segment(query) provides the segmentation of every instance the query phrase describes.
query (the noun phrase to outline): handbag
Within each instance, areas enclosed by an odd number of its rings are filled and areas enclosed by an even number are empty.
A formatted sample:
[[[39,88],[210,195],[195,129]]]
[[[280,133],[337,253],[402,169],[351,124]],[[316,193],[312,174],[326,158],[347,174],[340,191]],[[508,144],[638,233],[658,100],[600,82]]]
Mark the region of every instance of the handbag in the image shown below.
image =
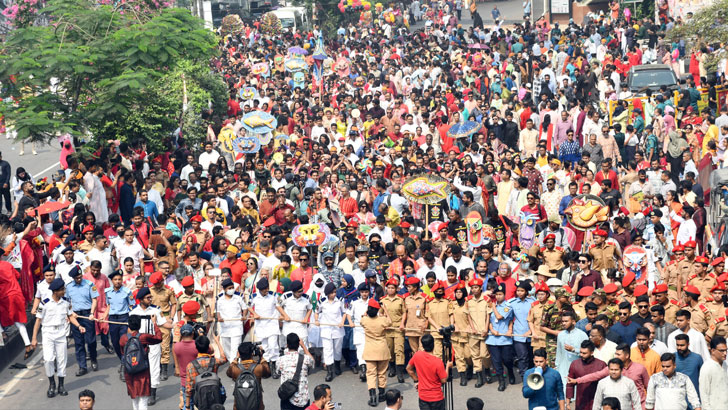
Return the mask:
[[[278,391],[278,395],[281,400],[288,400],[295,395],[298,391],[300,376],[301,371],[304,358],[303,354],[299,354],[298,360],[295,373],[292,379],[286,381],[282,383],[279,387]]]

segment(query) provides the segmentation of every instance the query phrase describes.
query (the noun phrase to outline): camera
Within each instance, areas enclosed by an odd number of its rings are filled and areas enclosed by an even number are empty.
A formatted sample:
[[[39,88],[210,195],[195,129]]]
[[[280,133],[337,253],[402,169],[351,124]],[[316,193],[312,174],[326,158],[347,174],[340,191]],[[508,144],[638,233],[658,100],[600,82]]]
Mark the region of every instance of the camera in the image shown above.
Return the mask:
[[[258,342],[253,342],[254,346],[253,356],[257,356],[262,357],[264,352],[263,351],[260,346],[261,346],[262,342],[260,341],[256,341]]]
[[[448,338],[451,336],[454,331],[454,325],[450,325],[446,327],[441,327],[438,331],[442,336]]]

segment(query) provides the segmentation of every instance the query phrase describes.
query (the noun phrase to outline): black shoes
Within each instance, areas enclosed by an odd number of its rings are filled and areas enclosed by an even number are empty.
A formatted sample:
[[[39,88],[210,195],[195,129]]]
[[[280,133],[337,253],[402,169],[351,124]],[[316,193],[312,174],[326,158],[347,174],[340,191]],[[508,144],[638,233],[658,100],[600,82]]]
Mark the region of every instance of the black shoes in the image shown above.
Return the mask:
[[[473,368],[472,364],[471,366],[467,366],[466,374],[467,380],[472,380],[474,375]]]
[[[67,396],[68,394],[64,386],[64,379],[63,377],[59,377],[58,380],[58,387],[57,391],[58,395],[63,396]]]
[[[372,407],[376,407],[378,405],[377,394],[376,389],[369,389],[369,398],[368,405]]]
[[[505,376],[501,375],[496,376],[498,377],[499,385],[497,390],[503,392],[501,391],[505,391],[506,387],[506,383]]]
[[[385,388],[379,387],[378,390],[378,401],[380,402],[384,402],[385,400]]]
[[[332,365],[327,365],[327,376],[326,374],[325,380],[326,382],[330,382],[333,380],[334,376],[334,370]]]
[[[388,373],[388,377],[390,377],[390,378],[395,376],[395,366],[394,362],[389,362]]]
[[[96,360],[92,360],[91,363],[91,368],[94,372],[98,370],[98,364]]]
[[[151,394],[148,401],[148,405],[151,406],[155,405],[156,403],[156,388],[151,388]]]
[[[398,383],[404,383],[405,365],[396,365],[396,367],[397,379]]]
[[[466,376],[465,372],[461,372],[463,373],[459,373],[460,379],[460,386],[467,386],[468,382],[467,376]]]
[[[49,381],[49,387],[47,392],[47,396],[48,398],[52,398],[56,396],[56,387],[55,378],[50,376]]]
[[[161,369],[161,380],[164,381],[168,380],[168,364],[162,364],[160,365]]]
[[[112,346],[106,345],[102,346],[104,347],[107,352],[107,353],[111,354],[115,353],[114,352],[111,347]]]
[[[341,361],[335,361],[334,364],[334,370],[336,375],[340,375],[342,374],[341,367]]]
[[[486,383],[488,384],[492,384],[494,381],[489,368],[485,369],[481,371],[484,373],[484,378]]]
[[[364,364],[362,364],[359,371],[360,379],[361,382],[366,382],[367,378],[366,373],[366,365]]]
[[[75,373],[76,377],[80,377],[87,374],[88,372],[89,371],[85,368],[79,368],[79,370]]]
[[[476,376],[477,380],[475,386],[477,388],[479,388],[483,386],[484,384],[484,377],[483,375],[484,371],[480,370],[482,371],[477,372]]]
[[[271,377],[274,379],[278,379],[280,378],[280,374],[277,368],[277,364],[275,361],[270,363],[271,373]]]

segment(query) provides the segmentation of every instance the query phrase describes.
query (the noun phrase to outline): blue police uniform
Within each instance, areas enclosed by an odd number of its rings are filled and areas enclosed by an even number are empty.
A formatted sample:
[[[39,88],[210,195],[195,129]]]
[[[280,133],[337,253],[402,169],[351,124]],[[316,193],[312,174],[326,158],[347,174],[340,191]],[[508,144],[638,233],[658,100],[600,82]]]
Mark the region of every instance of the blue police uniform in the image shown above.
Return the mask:
[[[134,302],[129,289],[123,286],[116,290],[112,287],[105,289],[106,300],[109,307],[109,321],[126,323],[129,317],[129,313],[134,306]],[[120,339],[121,335],[126,334],[128,327],[125,325],[112,324],[109,324],[109,333],[113,347],[117,355],[121,359],[122,354],[120,346]]]
[[[525,335],[530,330],[527,319],[530,309],[535,299],[528,296],[522,300],[516,297],[509,300],[508,304],[512,309],[514,316],[513,335]],[[531,337],[513,336],[513,343],[514,351],[517,361],[519,373],[522,376],[532,365]]]
[[[494,331],[498,332],[498,336],[490,334],[486,341],[496,373],[501,378],[503,374],[504,366],[508,368],[509,374],[512,373],[513,347],[513,340],[512,336],[502,336],[508,333],[509,329],[509,325],[514,319],[514,312],[510,305],[505,301],[496,305],[496,309],[503,319],[497,319],[493,311],[490,316],[490,322]]]
[[[84,371],[87,369],[86,356],[86,349],[88,348],[89,357],[94,367],[97,359],[95,326],[95,322],[87,319],[78,318],[78,323],[86,329],[86,333],[82,334],[76,326],[71,326],[71,332],[74,339],[76,358],[79,365],[79,371]],[[69,282],[66,286],[66,297],[70,300],[73,311],[80,316],[91,317],[91,311],[93,300],[98,297],[98,293],[94,283],[83,278],[79,284],[74,281]]]

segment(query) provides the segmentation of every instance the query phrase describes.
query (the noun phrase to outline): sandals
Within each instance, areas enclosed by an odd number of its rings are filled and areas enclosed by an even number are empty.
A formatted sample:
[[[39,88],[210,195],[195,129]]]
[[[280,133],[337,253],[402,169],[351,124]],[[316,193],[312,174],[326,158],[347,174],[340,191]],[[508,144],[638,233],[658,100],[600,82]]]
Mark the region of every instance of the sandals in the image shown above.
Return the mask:
[[[24,360],[28,360],[28,358],[32,356],[36,349],[32,348],[30,350],[26,350],[24,356]]]

